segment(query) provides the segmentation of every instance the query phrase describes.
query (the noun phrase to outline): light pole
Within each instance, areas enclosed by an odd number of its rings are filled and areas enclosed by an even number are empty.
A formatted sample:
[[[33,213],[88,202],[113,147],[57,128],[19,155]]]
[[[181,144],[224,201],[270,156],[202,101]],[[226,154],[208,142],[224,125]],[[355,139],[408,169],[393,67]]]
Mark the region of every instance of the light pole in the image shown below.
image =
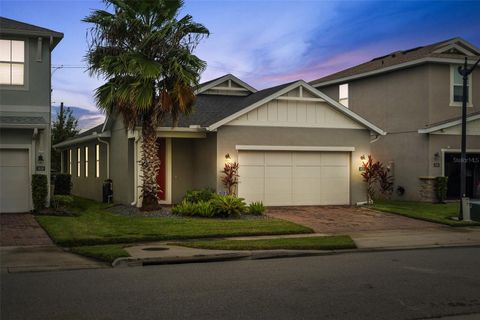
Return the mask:
[[[463,76],[463,85],[462,108],[462,119],[461,142],[461,168],[460,173],[461,177],[460,182],[460,192],[461,200],[460,205],[459,220],[463,220],[463,200],[466,196],[466,113],[468,93],[468,77],[479,63],[480,59],[469,69],[467,57],[465,57],[464,64],[463,68],[459,66],[458,69],[459,74]]]

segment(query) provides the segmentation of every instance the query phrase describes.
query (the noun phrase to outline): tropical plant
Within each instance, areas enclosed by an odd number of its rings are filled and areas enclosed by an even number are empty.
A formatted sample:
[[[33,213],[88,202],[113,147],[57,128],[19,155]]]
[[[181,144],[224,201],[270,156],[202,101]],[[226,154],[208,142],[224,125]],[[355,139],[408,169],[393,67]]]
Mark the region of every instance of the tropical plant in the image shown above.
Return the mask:
[[[364,155],[361,157],[362,161],[362,168],[363,170],[361,174],[363,178],[363,181],[367,183],[367,203],[372,203],[375,193],[375,184],[378,180],[378,173],[382,168],[382,164],[378,161],[374,161],[371,155],[368,156],[366,160]]]
[[[235,195],[235,188],[238,183],[238,179],[239,177],[238,173],[239,167],[239,163],[235,162],[226,162],[222,171],[220,172],[224,175],[221,179],[222,182],[227,191],[228,195]]]
[[[184,199],[184,200],[172,208],[172,213],[176,215],[187,216],[211,217],[215,216],[215,212],[212,203],[209,201],[199,201],[194,203],[188,201]]]
[[[440,203],[445,203],[445,200],[447,195],[448,181],[448,177],[446,176],[440,176],[435,178],[435,191],[437,198]]]
[[[220,196],[222,195],[218,195],[213,199],[211,201],[215,212],[215,216],[230,217],[237,217],[246,212],[246,205],[243,198],[239,198],[232,195]]]
[[[53,121],[51,130],[52,136],[52,145],[59,143],[67,139],[75,136],[79,131],[77,128],[78,123],[77,119],[73,115],[73,111],[69,107],[65,108],[63,102],[61,104],[55,120]],[[51,151],[51,168],[55,171],[60,172],[61,166],[61,160],[60,153],[56,150],[52,148]]]
[[[262,215],[265,211],[265,207],[262,202],[253,202],[248,206],[247,213],[251,215]]]
[[[380,165],[380,167],[377,172],[380,191],[385,198],[389,199],[392,193],[393,193],[394,179],[390,172],[391,171],[387,168],[383,167],[383,165]]]
[[[51,202],[53,207],[57,209],[62,208],[64,208],[72,206],[74,202],[74,198],[72,196],[68,195],[54,195],[53,197],[52,195],[52,200]]]
[[[82,21],[93,24],[89,32],[89,47],[86,57],[90,73],[104,79],[107,82],[96,89],[95,98],[99,109],[110,115],[121,115],[127,129],[133,129],[140,125],[142,140],[141,158],[142,192],[142,210],[150,210],[158,208],[158,195],[159,189],[156,178],[160,165],[156,133],[156,126],[169,117],[172,121],[172,125],[176,125],[179,115],[190,112],[195,98],[194,91],[199,79],[199,74],[205,69],[206,63],[192,53],[203,38],[209,35],[209,30],[202,25],[194,22],[190,15],[179,18],[179,12],[183,4],[183,0],[150,0],[146,1],[128,0],[104,0],[110,10],[95,10]]]
[[[205,189],[196,190],[192,190],[187,192],[184,197],[184,200],[189,201],[187,202],[196,203],[202,201],[208,201],[212,199],[215,195],[215,191],[213,189],[209,188],[205,188]]]

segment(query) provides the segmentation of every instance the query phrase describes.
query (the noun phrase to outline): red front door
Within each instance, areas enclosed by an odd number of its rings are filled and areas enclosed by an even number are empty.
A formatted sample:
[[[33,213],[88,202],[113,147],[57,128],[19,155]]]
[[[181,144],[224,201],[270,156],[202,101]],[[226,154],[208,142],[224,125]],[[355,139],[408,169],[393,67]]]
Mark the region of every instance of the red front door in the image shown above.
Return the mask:
[[[157,174],[157,181],[159,188],[158,196],[159,200],[166,200],[166,138],[159,138],[157,139],[158,149],[158,155],[160,162],[160,168]]]

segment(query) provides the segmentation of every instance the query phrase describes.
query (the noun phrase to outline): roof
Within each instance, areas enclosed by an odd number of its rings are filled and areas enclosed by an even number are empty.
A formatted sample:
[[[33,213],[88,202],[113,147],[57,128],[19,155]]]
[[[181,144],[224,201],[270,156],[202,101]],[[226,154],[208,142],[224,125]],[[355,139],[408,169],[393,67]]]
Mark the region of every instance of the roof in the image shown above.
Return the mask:
[[[9,127],[13,128],[17,127],[22,128],[35,128],[46,127],[47,123],[43,117],[39,116],[0,116],[0,127]]]
[[[229,80],[239,85],[251,93],[255,93],[257,90],[253,87],[248,84],[235,76],[231,74],[227,74],[222,76],[208,81],[200,84],[197,88],[196,93],[198,94],[206,91]]]
[[[463,55],[441,52],[438,48],[448,48],[449,45],[460,51],[469,52],[475,57],[480,57],[480,50],[466,41],[460,38],[450,39],[423,46],[401,51],[397,51],[386,55],[375,58],[370,61],[352,67],[329,75],[318,79],[311,82],[312,86],[325,85],[339,81],[345,80],[350,77],[364,75],[378,71],[386,71],[397,66],[399,67],[407,63],[416,61],[420,62],[424,59],[431,58],[457,59],[465,57]]]
[[[440,130],[448,128],[461,124],[461,119],[462,121],[461,115],[460,117],[456,117],[448,119],[438,122],[430,124],[423,128],[418,130],[419,133],[431,133]],[[474,120],[480,119],[480,111],[476,111],[469,114],[467,114],[467,122]]]
[[[0,34],[11,35],[37,36],[52,37],[53,41],[51,48],[52,49],[58,44],[63,37],[63,33],[52,30],[34,25],[11,19],[4,17],[0,17]]]
[[[100,138],[109,138],[111,135],[109,131],[102,131],[103,127],[103,123],[80,133],[73,137],[52,146],[55,148],[59,148],[67,146],[78,143],[80,143]]]
[[[90,135],[94,133],[102,133],[103,123],[96,126],[82,132],[76,135],[75,137],[67,139],[67,140],[75,138],[82,137]]]

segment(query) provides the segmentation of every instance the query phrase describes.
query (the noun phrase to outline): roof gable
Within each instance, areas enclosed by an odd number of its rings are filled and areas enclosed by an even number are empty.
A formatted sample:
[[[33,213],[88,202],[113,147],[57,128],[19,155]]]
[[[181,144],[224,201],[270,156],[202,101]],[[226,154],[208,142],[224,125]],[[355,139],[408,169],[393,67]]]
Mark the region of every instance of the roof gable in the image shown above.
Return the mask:
[[[0,34],[10,35],[29,36],[36,36],[51,37],[51,49],[53,49],[60,41],[64,37],[63,33],[62,33],[45,28],[15,20],[3,17],[0,17]]]
[[[419,133],[448,134],[456,134],[459,132],[461,125],[461,116],[456,118],[451,119],[441,122],[432,124],[424,128],[418,130]],[[467,130],[469,135],[471,134],[476,135],[480,135],[480,112],[475,112],[467,115]],[[473,134],[474,131],[477,134]]]
[[[257,90],[245,82],[231,74],[228,74],[221,77],[209,81],[199,85],[198,89],[196,90],[196,94],[207,94],[226,95],[245,96],[257,92]]]

